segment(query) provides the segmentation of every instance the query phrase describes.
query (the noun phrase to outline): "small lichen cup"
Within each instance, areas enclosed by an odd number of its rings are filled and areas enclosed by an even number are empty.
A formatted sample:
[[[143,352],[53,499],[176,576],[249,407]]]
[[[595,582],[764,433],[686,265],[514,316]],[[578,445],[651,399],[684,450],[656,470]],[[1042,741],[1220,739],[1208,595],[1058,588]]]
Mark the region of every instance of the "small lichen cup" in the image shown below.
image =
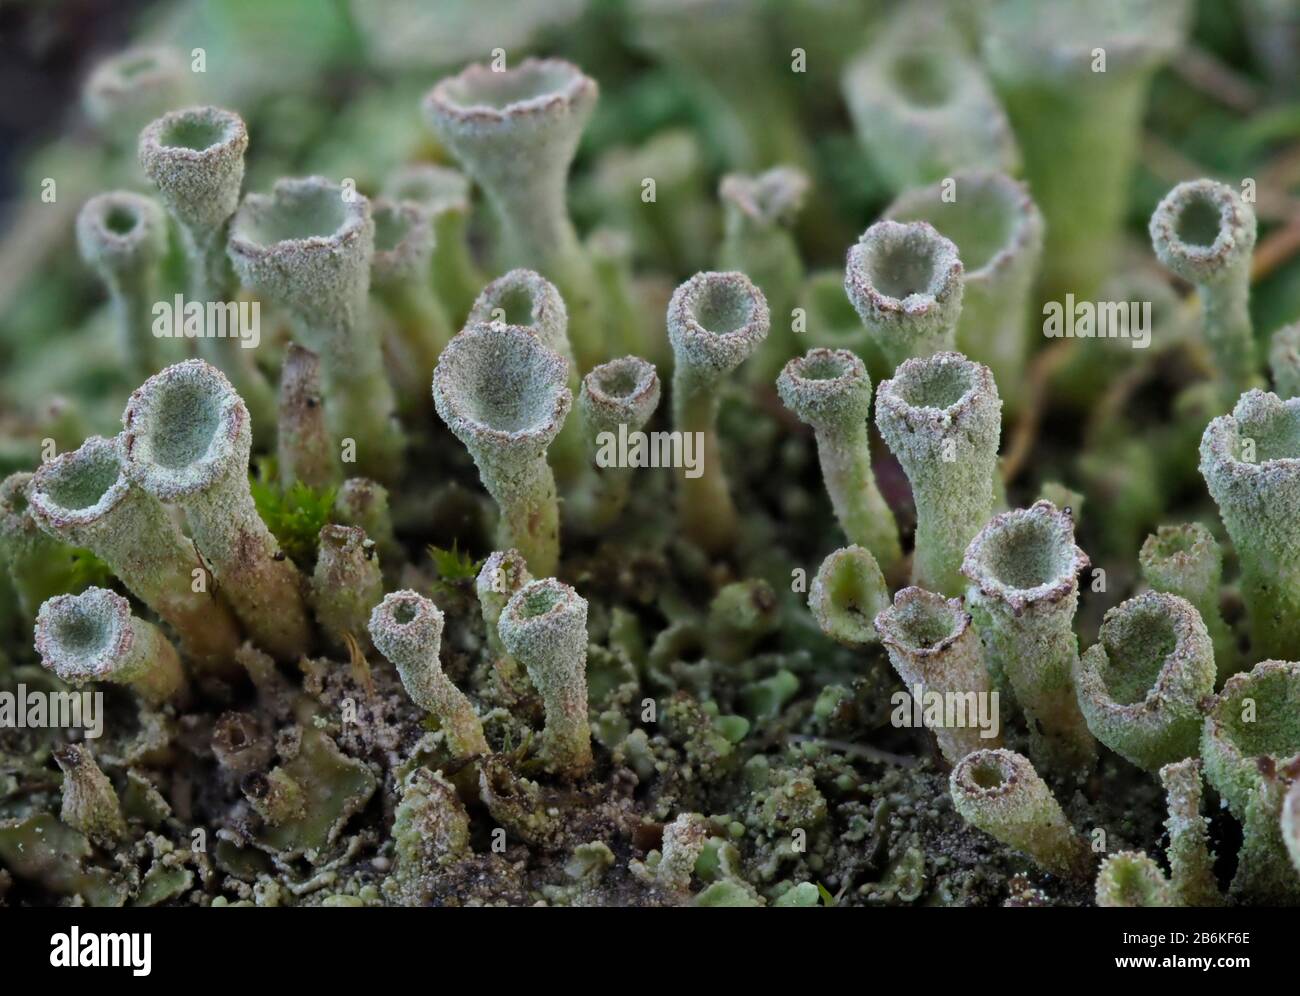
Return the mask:
[[[1246,605],[1255,657],[1292,657],[1300,643],[1300,398],[1284,402],[1274,394],[1253,390],[1241,396],[1231,414],[1213,419],[1204,431],[1200,446],[1200,470],[1235,548],[1241,566],[1241,593]]]
[[[1008,681],[1029,723],[1031,752],[1039,765],[1073,776],[1090,768],[1096,757],[1095,742],[1080,710],[1072,677],[1078,658],[1078,642],[1072,626],[1078,601],[1078,574],[1090,564],[1087,555],[1075,544],[1073,518],[1047,501],[1037,501],[1032,507],[996,515],[968,546],[961,572],[971,581],[966,598],[988,651],[991,671],[997,679]]]
[[[384,370],[380,344],[368,317],[368,297],[375,232],[368,199],[322,177],[278,180],[270,194],[246,194],[230,225],[228,254],[242,282],[285,308],[293,319],[297,339],[320,357],[327,419],[337,442],[354,439],[356,467],[362,475],[390,482],[401,467],[404,439],[395,417],[395,397]]]
[[[738,530],[737,514],[725,477],[716,425],[722,382],[760,347],[768,332],[770,316],[763,294],[743,273],[702,272],[677,287],[668,306],[667,327],[675,361],[672,389],[674,431],[696,434],[699,474],[691,477],[683,467],[678,474],[678,518],[684,535],[711,554],[727,549],[734,541]]]
[[[456,757],[469,757],[490,753],[482,725],[469,698],[453,684],[442,669],[440,661],[441,639],[444,627],[444,615],[433,602],[409,589],[388,594],[371,612],[368,627],[373,644],[397,669],[404,687],[415,704],[437,718]]]
[[[890,367],[896,367],[910,357],[925,357],[955,349],[957,328],[964,294],[964,269],[956,245],[925,221],[901,222],[887,220],[874,223],[848,251],[845,272],[845,289],[873,341]]]
[[[917,513],[912,584],[952,597],[963,594],[966,585],[960,571],[965,548],[992,515],[1001,419],[1001,399],[989,369],[955,352],[945,352],[905,361],[877,390],[876,422],[882,436],[908,476]]]
[[[587,602],[571,587],[550,577],[525,584],[508,602],[497,623],[503,646],[524,665],[543,699],[545,718],[542,752],[551,771],[569,778],[578,778],[588,773],[593,763],[587,703],[586,661],[587,657]]]
[[[528,59],[501,72],[483,64],[472,64],[457,75],[442,80],[426,95],[423,105],[426,120],[483,189],[502,223],[510,262],[538,270],[559,285],[569,309],[575,349],[581,372],[603,359],[595,276],[568,213],[566,189],[569,168],[598,96],[599,86],[576,66],[561,59]]]
[[[843,531],[851,543],[869,548],[887,575],[895,573],[903,556],[895,516],[878,489],[872,468],[868,424],[872,392],[871,382],[864,362],[850,351],[816,348],[788,362],[777,379],[777,392],[788,409],[814,429],[823,481]]]
[[[1074,672],[1078,701],[1090,730],[1101,741],[1134,764],[1151,771],[1196,754],[1203,720],[1201,701],[1213,694],[1215,677],[1213,645],[1196,609],[1186,600],[1167,593],[1145,592],[1106,612],[1097,641],[1079,660]]]
[[[119,450],[125,477],[162,503],[179,505],[184,511],[194,543],[213,573],[221,593],[259,646],[281,660],[293,660],[310,647],[311,634],[297,572],[261,519],[252,498],[248,476],[251,436],[249,412],[223,373],[203,360],[189,360],[162,370],[132,393],[125,410]]]
[[[1009,846],[1027,854],[1044,869],[1067,879],[1084,879],[1090,874],[1094,861],[1088,846],[1068,822],[1059,804],[1027,758],[1007,749],[986,749],[969,753],[953,768],[949,781],[951,795],[957,812],[970,824]]]
[[[554,477],[546,457],[547,449],[558,434],[572,406],[566,362],[529,329],[504,324],[468,325],[443,351],[433,377],[433,397],[438,414],[469,451],[479,470],[481,481],[500,507],[499,547],[519,549],[535,575],[553,574],[559,559],[559,511]]]
[[[107,589],[92,587],[77,595],[61,595],[44,602],[38,615],[35,630],[35,649],[44,666],[74,687],[89,681],[105,681],[130,686],[144,701],[153,706],[186,698],[188,685],[176,650],[156,626],[134,616],[126,599]]]

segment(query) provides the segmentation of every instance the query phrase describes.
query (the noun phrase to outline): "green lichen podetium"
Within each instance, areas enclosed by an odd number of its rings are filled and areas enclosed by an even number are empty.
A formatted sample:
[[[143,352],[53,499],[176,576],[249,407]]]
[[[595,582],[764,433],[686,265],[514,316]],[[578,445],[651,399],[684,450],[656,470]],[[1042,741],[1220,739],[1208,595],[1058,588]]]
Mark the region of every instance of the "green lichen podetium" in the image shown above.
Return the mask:
[[[53,756],[63,774],[62,798],[60,816],[61,822],[85,834],[87,838],[101,847],[112,848],[126,836],[128,831],[118,796],[111,782],[100,768],[86,746],[79,744],[68,744],[53,750]]]
[[[978,698],[987,698],[992,690],[980,639],[960,599],[948,599],[916,587],[899,590],[891,604],[876,616],[874,624],[894,668],[910,695],[919,687],[925,693],[962,695],[973,705]],[[945,760],[954,765],[972,751],[1001,747],[1001,739],[995,726],[987,735],[975,721],[972,709],[963,725],[935,727],[933,731]]]
[[[1027,324],[1031,292],[1040,267],[1044,235],[1044,221],[1026,186],[1004,173],[969,169],[954,172],[949,180],[903,193],[884,213],[887,218],[898,221],[926,221],[955,244],[964,267],[961,311],[956,330],[956,348],[973,360],[990,367],[1009,412],[1018,409],[1023,389],[1025,359],[1031,343]]]
[[[894,193],[952,176],[957,169],[984,168],[1011,172],[1019,170],[1020,153],[1006,117],[978,63],[941,5],[901,4],[896,15],[843,70],[841,86],[859,143]]]
[[[384,195],[395,201],[413,204],[428,215],[433,229],[434,241],[430,264],[433,288],[453,327],[462,325],[471,305],[485,281],[469,250],[467,228],[470,211],[470,190],[468,178],[458,171],[447,167],[421,163],[403,167],[390,176],[384,188]]]
[[[586,437],[589,459],[592,469],[586,494],[573,504],[592,530],[607,529],[619,519],[630,497],[635,468],[619,466],[617,461],[601,461],[601,452],[624,431],[629,434],[641,431],[653,415],[660,401],[661,386],[656,368],[647,361],[634,356],[627,356],[598,365],[583,378],[578,396],[578,405]]]
[[[137,152],[140,164],[179,228],[186,258],[189,300],[203,303],[232,301],[238,289],[226,251],[229,224],[239,202],[249,138],[243,119],[233,112],[209,105],[171,111],[151,122],[140,134]],[[259,439],[269,439],[275,407],[274,391],[254,362],[253,353],[236,334],[220,337],[209,332],[196,342],[200,356],[225,372],[250,407]]]
[[[527,328],[496,323],[467,326],[443,351],[433,377],[433,397],[438,414],[472,455],[482,482],[500,508],[499,546],[520,550],[535,575],[554,573],[559,559],[559,513],[554,476],[547,461],[547,450],[559,433],[573,402],[567,385],[568,364]]]
[[[70,685],[78,686],[89,681],[106,681],[131,686],[150,706],[186,698],[187,682],[176,651],[157,627],[133,615],[126,599],[106,589],[90,588],[78,595],[59,595],[42,604],[35,628],[35,649],[44,666]]]
[[[383,598],[383,583],[375,545],[360,528],[330,524],[320,528],[317,559],[311,581],[312,601],[317,624],[336,649],[346,649],[348,637],[355,639],[363,652],[369,649],[369,639],[366,627],[370,612]]]
[[[1149,228],[1154,250],[1161,262],[1176,275],[1196,286],[1203,312],[1203,331],[1212,351],[1225,398],[1229,403],[1241,392],[1260,385],[1257,354],[1249,308],[1251,258],[1256,240],[1256,221],[1253,209],[1231,187],[1216,181],[1202,179],[1179,184],[1166,195],[1151,217]]]
[[[1201,701],[1213,693],[1215,678],[1213,645],[1196,609],[1184,599],[1166,593],[1145,592],[1106,612],[1097,643],[1082,656],[1074,672],[1078,701],[1090,729],[1100,741],[1139,767],[1151,771],[1196,754],[1203,717]]]
[[[1159,865],[1144,852],[1123,851],[1108,855],[1102,862],[1095,884],[1095,897],[1098,907],[1166,907],[1176,905],[1170,885]]]
[[[1145,540],[1139,552],[1139,561],[1144,578],[1152,588],[1179,596],[1195,607],[1212,639],[1219,684],[1236,671],[1238,655],[1235,637],[1225,621],[1220,606],[1220,592],[1222,580],[1222,551],[1211,532],[1200,522],[1161,526]]]
[[[1213,419],[1206,428],[1200,444],[1200,470],[1235,548],[1241,567],[1241,589],[1250,624],[1254,657],[1292,657],[1300,643],[1300,398],[1284,402],[1274,394],[1253,390],[1242,395],[1231,414]]]
[[[106,140],[116,148],[125,149],[135,142],[140,129],[163,112],[186,103],[193,86],[193,75],[181,51],[167,46],[141,45],[127,48],[99,62],[89,75],[82,92],[82,102],[87,114],[102,132]]]
[[[454,788],[440,772],[418,767],[407,778],[402,787],[401,800],[395,808],[392,834],[395,856],[393,874],[383,887],[397,903],[413,906],[425,905],[429,900],[436,877],[440,871],[470,853],[470,819]]]
[[[576,400],[580,387],[580,377],[569,335],[569,320],[567,307],[557,287],[534,270],[514,269],[486,284],[473,302],[467,320],[468,325],[497,323],[527,328],[535,332],[546,346],[565,360],[568,371],[567,387]],[[559,484],[566,487],[576,482],[585,469],[586,447],[582,422],[577,419],[566,419],[548,453]]]
[[[889,367],[897,367],[910,357],[925,357],[954,349],[964,291],[963,266],[956,246],[925,221],[900,223],[888,220],[874,223],[848,251],[845,273],[845,291]]]
[[[451,325],[442,304],[435,294],[429,278],[435,239],[431,214],[417,204],[376,197],[371,206],[375,229],[375,247],[371,265],[371,289],[392,322],[391,333],[385,338],[385,350],[393,356],[388,365],[389,376],[397,381],[404,411],[417,411],[428,406],[426,378],[452,334]]]
[[[1220,906],[1224,903],[1214,872],[1214,856],[1209,847],[1208,820],[1201,814],[1202,792],[1201,761],[1197,758],[1190,758],[1163,766],[1158,773],[1166,792],[1168,812],[1165,827],[1169,835],[1168,857],[1172,890],[1181,904],[1188,906]]]
[[[158,341],[152,334],[152,309],[158,297],[160,267],[167,250],[167,231],[165,214],[156,202],[142,195],[126,191],[117,191],[98,195],[88,200],[77,216],[77,239],[82,258],[97,274],[108,289],[117,329],[117,348],[121,351],[127,373],[137,379],[149,376],[158,368]]]
[[[316,353],[290,342],[282,359],[276,439],[276,461],[281,489],[286,492],[297,483],[315,490],[326,490],[338,484],[340,475],[338,455],[325,422],[320,380],[320,361]]]
[[[955,808],[965,821],[1007,845],[1030,856],[1043,869],[1069,879],[1084,879],[1093,868],[1093,857],[1086,843],[1070,825],[1059,804],[1027,758],[1008,749],[983,749],[967,754],[951,771],[949,786]]]
[[[1268,360],[1275,392],[1284,399],[1300,396],[1300,322],[1294,322],[1276,330],[1271,337]]]
[[[65,591],[69,578],[69,572],[66,565],[74,550],[41,530],[31,512],[27,491],[33,475],[26,472],[17,472],[6,477],[0,484],[0,559],[13,586],[22,616],[28,620],[34,619],[43,601]]]
[[[953,351],[906,361],[897,368],[893,378],[882,383],[877,392],[876,421],[882,437],[907,474],[918,514],[912,570],[912,584],[951,597],[959,596],[966,590],[960,567],[967,546],[992,515],[994,504],[994,482],[1001,421],[1001,400],[990,370]]]
[[[1072,626],[1078,602],[1077,574],[1089,566],[1088,556],[1074,543],[1074,520],[1049,502],[1039,501],[1029,508],[996,515],[969,545],[961,571],[971,581],[966,600],[989,653],[992,672],[1007,679],[1029,723],[1031,752],[1037,764],[1065,775],[1090,769],[1096,758],[1096,745],[1078,705],[1072,673],[1078,662],[1078,642]]]
[[[824,559],[809,588],[809,607],[823,633],[845,646],[861,647],[878,642],[878,634],[872,622],[890,605],[888,586],[878,563],[869,550],[857,545],[834,551]]]
[[[1300,877],[1291,863],[1281,829],[1283,801],[1300,772],[1300,664],[1266,659],[1249,672],[1232,676],[1209,706],[1200,743],[1206,779],[1215,788],[1234,817],[1242,824],[1244,838],[1232,887],[1233,894],[1272,905],[1300,903]]]
[[[1127,200],[1129,180],[1137,155],[1147,87],[1157,68],[1184,40],[1189,4],[1184,0],[995,0],[980,7],[982,56],[1021,145],[1026,177],[1046,221],[1044,296],[1059,301],[1069,292],[1078,300],[1091,300],[1113,263]],[[1104,71],[1096,52],[1104,52]]]
[[[739,527],[736,510],[724,472],[716,423],[722,387],[726,377],[757,351],[769,332],[770,316],[763,294],[743,273],[702,272],[695,275],[676,289],[668,306],[667,326],[676,364],[671,389],[674,431],[696,434],[703,444],[696,447],[700,473],[692,478],[684,467],[678,471],[678,519],[684,535],[712,554],[726,549],[734,542]]]
[[[148,380],[132,394],[123,413],[119,452],[125,477],[163,504],[174,504],[183,509],[194,543],[216,580],[219,590],[255,642],[278,659],[291,661],[309,648],[311,633],[300,588],[301,578],[257,512],[247,477],[252,435],[248,410],[221,371],[200,359],[173,365]]]
[[[721,180],[718,193],[724,209],[725,229],[718,253],[719,270],[744,272],[762,290],[771,312],[771,331],[749,370],[755,381],[769,382],[796,351],[796,340],[792,330],[793,311],[804,276],[803,263],[791,229],[811,183],[807,175],[797,168],[786,166],[772,169],[758,175],[728,174]]]
[[[440,81],[425,97],[423,105],[426,121],[483,189],[503,224],[509,262],[541,271],[559,287],[568,307],[575,352],[581,373],[605,358],[594,272],[569,215],[566,190],[569,167],[598,96],[598,85],[577,67],[560,59],[529,59],[499,72],[484,64],[473,64],[457,75]]]
[[[355,440],[355,465],[360,472],[381,481],[391,480],[400,466],[405,441],[395,417],[395,395],[384,371],[380,344],[368,316],[368,301],[375,232],[368,199],[320,177],[278,180],[270,194],[247,194],[231,222],[227,251],[237,274],[246,285],[286,308],[293,320],[297,338],[320,357],[326,416],[336,441]]]
[[[487,754],[489,750],[481,722],[470,700],[445,674],[440,663],[441,642],[444,625],[444,615],[433,602],[413,591],[405,590],[388,594],[372,611],[367,627],[374,645],[397,669],[404,688],[415,704],[436,717],[455,757],[464,758]]]
[[[118,442],[93,435],[75,450],[60,455],[40,466],[29,487],[30,510],[36,522],[48,534],[67,543],[93,551],[135,596],[151,608],[175,630],[189,658],[200,668],[229,676],[239,674],[233,657],[242,638],[236,622],[225,602],[208,589],[206,573],[188,539],[182,534],[158,499],[130,480],[123,469]]]
[[[870,549],[885,574],[894,575],[903,557],[895,516],[878,489],[872,467],[868,423],[872,392],[871,381],[864,362],[850,351],[815,348],[804,356],[790,360],[777,378],[777,392],[788,409],[814,429],[823,481],[840,525],[850,543]]]
[[[509,600],[497,623],[503,646],[524,665],[542,698],[545,712],[542,748],[549,771],[568,778],[580,778],[592,768],[593,760],[587,703],[586,663],[587,655],[587,602],[572,588],[552,578],[529,582]]]

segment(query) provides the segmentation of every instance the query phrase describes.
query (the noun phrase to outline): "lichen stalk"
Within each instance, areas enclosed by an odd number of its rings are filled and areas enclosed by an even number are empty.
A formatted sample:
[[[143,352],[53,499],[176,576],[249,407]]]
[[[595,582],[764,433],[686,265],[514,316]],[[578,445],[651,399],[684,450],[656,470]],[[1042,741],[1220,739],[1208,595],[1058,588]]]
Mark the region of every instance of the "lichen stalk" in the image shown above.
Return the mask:
[[[291,342],[284,353],[281,369],[276,440],[277,466],[281,487],[287,490],[297,481],[317,490],[336,485],[341,473],[336,451],[324,417],[324,406],[321,390],[319,357],[311,351]]]
[[[394,321],[393,335],[400,354],[401,367],[410,373],[411,384],[407,406],[429,402],[423,381],[452,335],[449,320],[430,283],[429,273],[435,238],[430,213],[414,204],[378,198],[371,203],[375,227],[375,249],[371,266],[371,289]]]
[[[228,227],[237,206],[243,179],[248,138],[247,127],[238,113],[211,106],[198,106],[167,112],[146,126],[139,136],[138,157],[146,176],[157,186],[161,200],[178,226],[187,262],[188,294],[192,302],[230,304],[238,290],[226,251]],[[252,412],[259,440],[269,437],[274,410],[274,392],[253,359],[253,350],[245,347],[240,328],[228,328],[226,337],[216,337],[214,329],[207,328],[197,342],[199,356],[221,369],[233,382]]]
[[[1039,501],[1029,508],[996,515],[969,545],[961,570],[970,581],[967,601],[990,656],[990,670],[1008,680],[1029,722],[1031,753],[1039,764],[1064,774],[1076,774],[1092,765],[1096,756],[1095,742],[1080,710],[1072,677],[1078,661],[1078,642],[1072,627],[1078,600],[1077,574],[1089,566],[1088,556],[1075,544],[1073,519],[1049,502]]]
[[[1200,443],[1200,470],[1235,548],[1241,568],[1240,586],[1250,625],[1254,656],[1290,657],[1300,643],[1300,398],[1284,402],[1274,394],[1253,390],[1241,396],[1232,413],[1211,420]]]
[[[1041,264],[1044,234],[1043,218],[1026,187],[1006,174],[993,171],[965,170],[951,174],[951,197],[947,181],[904,193],[886,211],[885,218],[898,221],[926,221],[956,245],[964,267],[962,304],[956,332],[956,349],[991,369],[1005,403],[1010,411],[1018,408],[1023,387],[1025,358],[1032,344],[1028,324],[1029,298]]]
[[[433,602],[413,591],[405,590],[388,594],[372,611],[368,626],[375,647],[396,667],[404,687],[414,703],[436,717],[456,758],[463,758],[488,754],[489,749],[481,723],[470,700],[455,686],[442,669],[440,661],[441,639],[444,626],[444,615]]]
[[[1208,819],[1201,815],[1202,798],[1201,763],[1197,758],[1188,758],[1160,768],[1159,775],[1167,796],[1168,816],[1164,824],[1169,836],[1167,856],[1169,862],[1171,887],[1180,904],[1186,906],[1220,906],[1224,903],[1214,872],[1214,856],[1209,847]]]
[[[32,620],[45,600],[63,592],[66,581],[66,571],[62,567],[71,557],[72,549],[51,537],[40,528],[31,512],[28,491],[33,475],[26,472],[17,472],[6,477],[0,484],[0,558],[13,585],[23,619]]]
[[[1201,523],[1186,523],[1160,527],[1146,539],[1139,553],[1139,561],[1144,578],[1152,588],[1179,596],[1195,607],[1212,639],[1219,684],[1237,670],[1238,652],[1234,635],[1224,619],[1220,605],[1220,593],[1222,581],[1222,551],[1212,533]]]
[[[954,349],[964,290],[964,269],[956,246],[925,221],[900,223],[886,220],[872,225],[848,251],[844,278],[845,290],[882,356],[892,369],[911,357],[925,357]]]
[[[552,578],[529,582],[510,599],[498,622],[500,637],[505,648],[524,665],[543,702],[546,717],[541,747],[549,770],[570,779],[583,777],[592,767],[591,735],[588,719],[586,670],[587,648],[587,601],[569,586]]]
[[[531,329],[547,347],[566,361],[568,374],[567,385],[573,397],[577,398],[580,387],[579,372],[568,334],[568,311],[557,287],[536,271],[524,269],[514,269],[486,284],[473,302],[466,324],[500,323]],[[548,458],[561,485],[574,484],[585,469],[586,448],[582,421],[578,419],[566,419],[548,453]]]
[[[466,234],[470,209],[470,191],[468,178],[458,171],[447,167],[421,163],[405,167],[392,174],[384,190],[385,196],[396,201],[414,204],[428,214],[435,235],[430,262],[432,282],[436,293],[453,327],[461,326],[485,279],[470,252]]]
[[[162,210],[152,199],[127,191],[116,191],[98,195],[87,201],[77,216],[76,228],[78,244],[82,258],[98,275],[108,290],[117,332],[117,346],[122,352],[129,375],[137,379],[150,376],[159,366],[158,340],[152,334],[152,310],[158,295],[160,265],[167,249],[166,219]]]
[[[975,704],[979,698],[989,699],[992,689],[979,637],[960,599],[949,599],[913,586],[898,591],[892,603],[875,617],[874,624],[894,668],[909,695],[934,693],[963,696],[972,706],[965,711],[966,725],[939,726],[932,729],[944,758],[953,765],[973,751],[1001,747],[1001,738],[995,726],[987,737],[976,720]]]
[[[1180,46],[1186,33],[1188,4],[1183,0],[1097,0],[1081,5],[1068,0],[1027,3],[1022,0],[997,0],[980,8],[982,56],[1020,143],[1026,177],[1046,221],[1043,294],[1056,301],[1073,292],[1076,300],[1092,300],[1112,264],[1126,207],[1130,175],[1137,158],[1141,121],[1149,83],[1157,68]]]
[[[311,581],[312,601],[318,626],[336,649],[346,649],[348,635],[356,640],[363,653],[369,649],[369,638],[366,626],[370,613],[383,597],[383,581],[375,545],[360,528],[328,524],[320,529],[317,560]]]
[[[1283,799],[1300,772],[1300,664],[1266,659],[1248,672],[1232,676],[1208,707],[1200,744],[1206,780],[1217,790],[1232,815],[1242,824],[1244,838],[1232,887],[1232,894],[1272,905],[1300,903],[1300,880],[1290,862],[1280,827]]]
[[[640,432],[654,414],[660,399],[660,381],[654,366],[647,361],[634,356],[627,356],[596,366],[583,378],[578,396],[578,404],[586,437],[589,461],[593,469],[587,500],[578,504],[587,506],[582,516],[594,530],[605,529],[617,521],[627,504],[635,471],[633,467],[622,466],[617,457],[616,441],[621,433],[627,435]]]
[[[954,806],[965,821],[1007,845],[1030,856],[1041,868],[1064,878],[1078,880],[1086,878],[1094,867],[1093,857],[1086,843],[1068,822],[1059,804],[1027,758],[1007,749],[986,749],[969,753],[952,769],[949,784]]]
[[[895,516],[878,489],[871,461],[868,421],[873,388],[864,362],[848,350],[816,348],[786,364],[777,381],[777,390],[786,407],[814,430],[823,481],[839,523],[850,543],[868,548],[887,574],[895,573],[903,556]]]
[[[98,765],[86,746],[82,744],[67,744],[53,750],[52,755],[63,774],[63,780],[60,818],[62,822],[83,833],[98,846],[111,848],[126,836],[127,828],[118,796],[111,782]]]
[[[710,553],[718,553],[733,544],[738,527],[736,510],[725,477],[716,425],[721,387],[726,377],[759,348],[768,333],[770,316],[763,294],[743,273],[702,272],[676,288],[668,307],[667,326],[675,360],[672,388],[673,421],[676,432],[696,433],[699,476],[688,476],[685,467],[678,474],[678,519],[684,535]]]
[[[161,502],[183,508],[195,545],[214,575],[220,591],[254,640],[264,649],[282,660],[292,660],[309,648],[311,634],[300,589],[301,578],[259,516],[251,495],[248,477],[251,431],[248,409],[220,370],[199,359],[169,366],[132,393],[122,417],[124,428],[119,448],[125,477]]]
[[[1203,330],[1212,352],[1225,395],[1230,401],[1240,392],[1259,386],[1258,357],[1249,310],[1250,266],[1256,238],[1256,221],[1253,209],[1229,185],[1204,179],[1180,183],[1165,196],[1151,217],[1149,228],[1155,254],[1168,269],[1196,286],[1202,304]]]
[[[994,481],[1000,432],[1001,399],[989,369],[951,351],[906,361],[898,367],[893,378],[878,386],[875,420],[882,436],[908,476],[918,516],[911,579],[916,586],[952,597],[962,594],[966,586],[959,569],[968,544],[989,519],[994,507]]]
[[[581,372],[605,358],[593,271],[569,216],[566,193],[568,170],[599,93],[596,82],[563,59],[529,59],[498,73],[485,64],[475,64],[437,84],[424,99],[425,118],[485,192],[502,223],[510,262],[540,271],[558,285],[569,308],[575,352]]]
[[[548,446],[556,439],[573,402],[567,386],[568,366],[564,359],[547,347],[535,333],[518,325],[470,325],[453,339],[441,356],[432,381],[436,411],[473,457],[482,481],[500,509],[499,545],[520,550],[534,574],[554,573],[559,557],[559,514],[554,477],[546,458]]]
[[[793,312],[805,271],[791,228],[802,207],[810,185],[809,177],[800,169],[782,165],[753,176],[732,173],[723,177],[718,188],[724,211],[724,236],[717,255],[719,270],[744,272],[762,290],[772,316],[770,334],[749,370],[755,381],[768,383],[797,350],[793,326]]]
[[[396,419],[394,393],[384,371],[380,344],[366,313],[375,230],[368,199],[320,177],[278,180],[270,195],[247,194],[231,222],[228,253],[242,282],[288,309],[299,341],[320,356],[327,419],[337,442],[354,439],[357,470],[381,481],[390,480],[400,467],[404,441]]]

